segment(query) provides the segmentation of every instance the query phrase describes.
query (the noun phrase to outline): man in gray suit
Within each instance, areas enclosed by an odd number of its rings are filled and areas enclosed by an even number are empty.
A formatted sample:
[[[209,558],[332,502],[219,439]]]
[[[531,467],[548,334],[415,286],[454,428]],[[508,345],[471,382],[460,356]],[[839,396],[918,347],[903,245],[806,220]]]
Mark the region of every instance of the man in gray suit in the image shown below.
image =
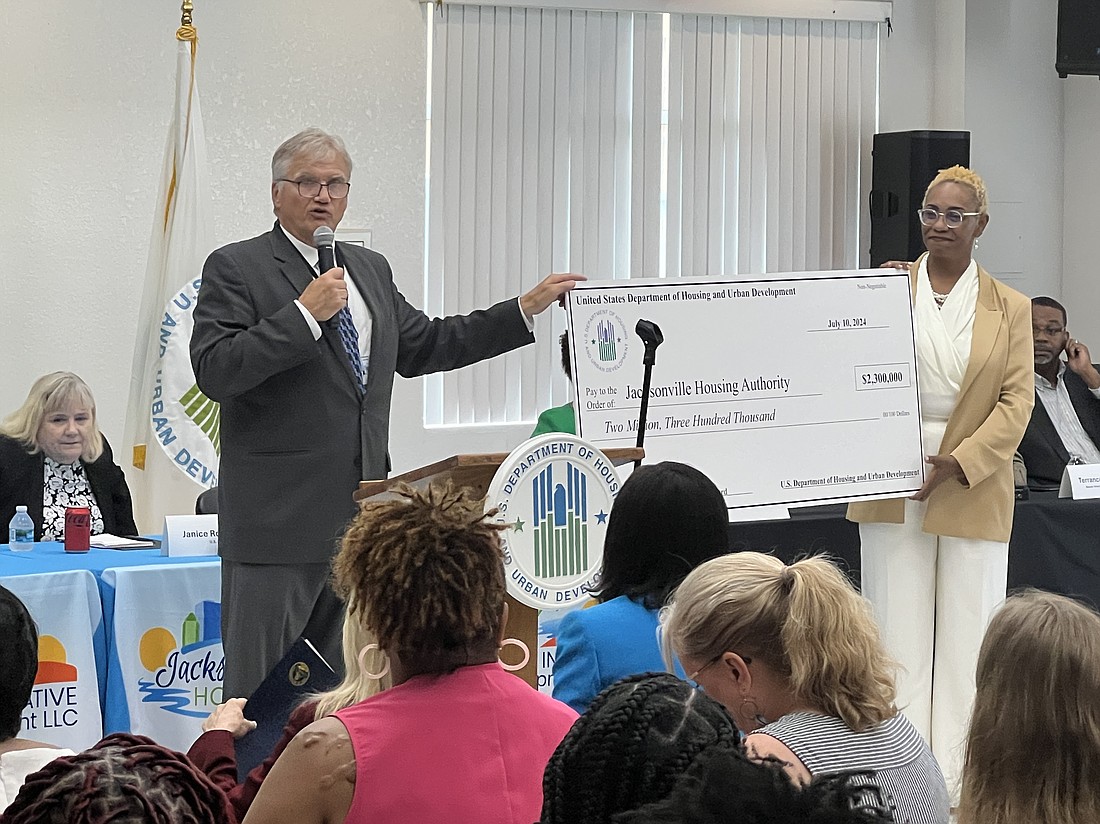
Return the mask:
[[[387,448],[392,386],[395,372],[409,377],[466,366],[533,342],[532,318],[564,295],[582,276],[552,274],[525,295],[464,316],[431,319],[408,303],[397,289],[387,260],[378,252],[337,242],[336,267],[320,273],[313,232],[321,225],[335,230],[345,212],[353,163],[340,138],[310,128],[288,139],[273,154],[271,196],[277,221],[271,232],[215,250],[206,261],[194,316],[191,357],[200,390],[221,405],[221,455],[218,499],[222,564],[222,633],[226,658],[224,696],[249,696],[298,636],[305,634],[338,670],[341,666],[342,605],[329,587],[329,560],[354,509],[352,495],[361,479],[385,478],[389,467]]]

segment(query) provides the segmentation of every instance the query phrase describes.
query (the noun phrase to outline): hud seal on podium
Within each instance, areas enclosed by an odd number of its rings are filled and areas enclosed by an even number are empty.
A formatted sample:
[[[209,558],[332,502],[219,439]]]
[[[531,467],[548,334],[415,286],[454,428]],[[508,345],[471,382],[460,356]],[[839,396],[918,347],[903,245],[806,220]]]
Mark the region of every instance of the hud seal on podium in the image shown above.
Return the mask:
[[[509,525],[501,534],[504,549],[506,580],[509,594],[522,603],[537,609],[554,609],[582,603],[598,585],[608,518],[621,483],[614,466],[600,450],[578,437],[560,432],[535,437],[516,448],[500,466],[489,486],[486,498],[486,510],[498,509],[494,522]]]

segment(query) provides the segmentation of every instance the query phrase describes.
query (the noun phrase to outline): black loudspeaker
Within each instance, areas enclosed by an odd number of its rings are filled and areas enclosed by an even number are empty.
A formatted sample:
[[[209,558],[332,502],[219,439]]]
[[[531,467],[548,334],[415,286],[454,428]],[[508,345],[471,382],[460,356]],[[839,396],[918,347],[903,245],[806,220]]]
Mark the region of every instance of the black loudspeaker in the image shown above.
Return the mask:
[[[1100,76],[1100,0],[1059,0],[1056,69],[1061,78],[1065,78],[1070,74]]]
[[[875,134],[873,140],[872,185],[869,202],[871,223],[870,264],[875,267],[888,260],[912,261],[925,250],[916,212],[921,208],[925,191],[939,170],[955,165],[969,166],[970,133],[963,131],[909,131]]]

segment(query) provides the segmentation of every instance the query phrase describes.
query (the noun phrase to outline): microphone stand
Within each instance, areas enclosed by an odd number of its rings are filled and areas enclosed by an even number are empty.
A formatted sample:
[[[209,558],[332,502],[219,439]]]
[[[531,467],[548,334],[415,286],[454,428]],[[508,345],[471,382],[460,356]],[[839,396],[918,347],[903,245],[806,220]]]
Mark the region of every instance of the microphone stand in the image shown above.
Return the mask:
[[[650,392],[651,373],[655,362],[656,349],[664,340],[663,334],[658,325],[651,321],[641,319],[636,324],[635,331],[643,342],[645,348],[643,359],[644,370],[642,392],[640,407],[636,448],[642,448],[645,434]],[[635,469],[641,465],[641,458],[634,462]]]

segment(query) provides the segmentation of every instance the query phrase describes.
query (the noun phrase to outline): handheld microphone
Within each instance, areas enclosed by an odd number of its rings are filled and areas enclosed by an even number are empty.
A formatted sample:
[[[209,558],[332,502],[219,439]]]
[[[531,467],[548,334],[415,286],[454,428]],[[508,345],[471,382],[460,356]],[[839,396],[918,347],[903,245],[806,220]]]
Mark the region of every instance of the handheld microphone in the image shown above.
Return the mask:
[[[318,252],[319,270],[321,274],[335,268],[334,247],[334,230],[326,226],[319,226],[313,233],[314,244]]]

